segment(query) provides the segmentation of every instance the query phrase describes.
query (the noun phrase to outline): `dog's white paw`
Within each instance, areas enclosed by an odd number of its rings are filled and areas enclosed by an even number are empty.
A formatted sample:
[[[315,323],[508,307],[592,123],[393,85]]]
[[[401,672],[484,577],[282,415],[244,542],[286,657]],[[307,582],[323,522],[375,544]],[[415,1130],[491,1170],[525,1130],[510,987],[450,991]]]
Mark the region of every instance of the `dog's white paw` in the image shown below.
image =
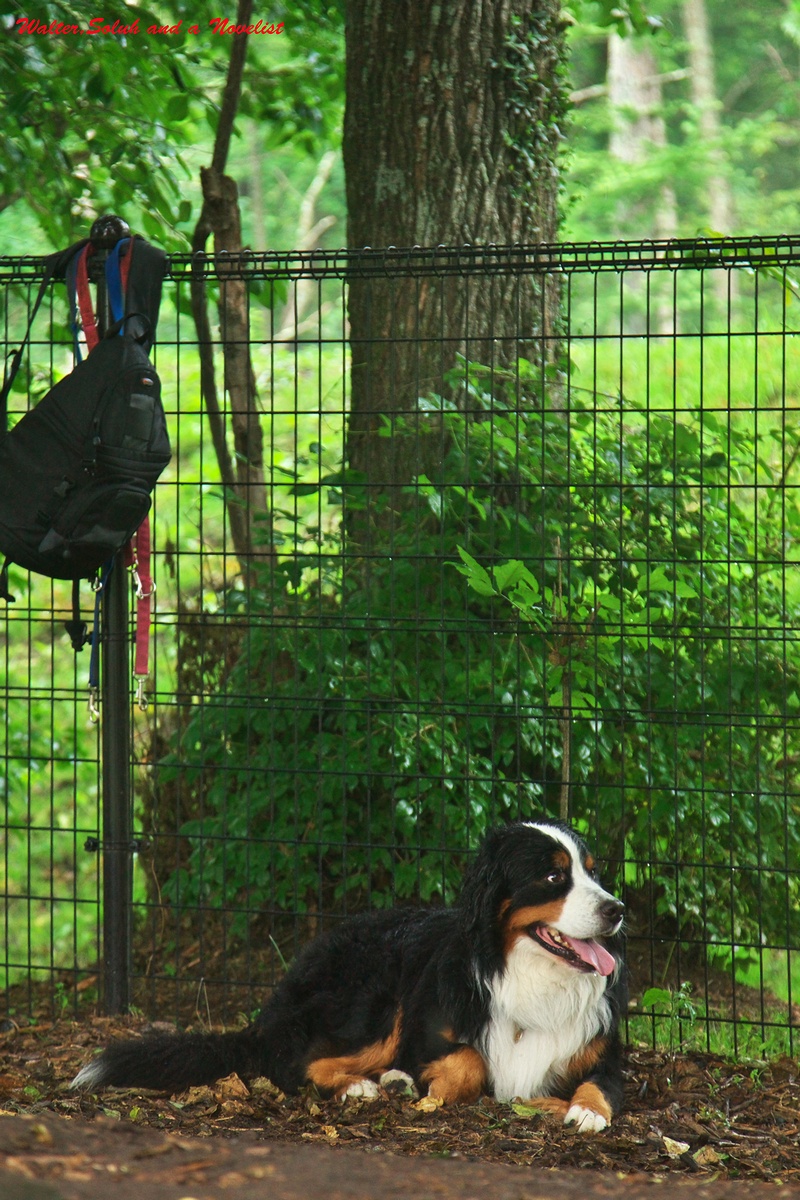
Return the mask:
[[[380,1086],[390,1094],[398,1096],[408,1095],[418,1099],[418,1092],[411,1076],[401,1070],[393,1069],[383,1073],[380,1077]]]
[[[341,1095],[342,1101],[351,1098],[356,1098],[366,1100],[373,1100],[378,1098],[379,1092],[378,1084],[371,1080],[365,1078],[352,1082]]]
[[[609,1122],[602,1114],[578,1104],[573,1104],[568,1110],[564,1120],[565,1125],[574,1124],[579,1132],[599,1132],[606,1128]]]

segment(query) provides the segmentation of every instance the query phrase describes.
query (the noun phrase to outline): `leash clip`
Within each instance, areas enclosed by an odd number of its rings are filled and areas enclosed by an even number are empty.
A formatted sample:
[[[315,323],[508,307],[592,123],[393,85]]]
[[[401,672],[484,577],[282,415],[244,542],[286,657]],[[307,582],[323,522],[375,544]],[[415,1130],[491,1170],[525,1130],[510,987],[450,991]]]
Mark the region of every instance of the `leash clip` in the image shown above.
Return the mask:
[[[151,579],[149,591],[145,591],[139,574],[137,568],[135,561],[131,568],[132,579],[135,586],[135,595],[138,600],[146,599],[154,595],[156,588],[155,584]]]
[[[98,698],[98,688],[93,685],[89,687],[88,706],[89,720],[94,724],[98,724],[100,717],[100,712]]]
[[[139,676],[137,679],[137,706],[141,712],[146,713],[149,706],[147,697],[144,690],[147,678],[147,676]]]

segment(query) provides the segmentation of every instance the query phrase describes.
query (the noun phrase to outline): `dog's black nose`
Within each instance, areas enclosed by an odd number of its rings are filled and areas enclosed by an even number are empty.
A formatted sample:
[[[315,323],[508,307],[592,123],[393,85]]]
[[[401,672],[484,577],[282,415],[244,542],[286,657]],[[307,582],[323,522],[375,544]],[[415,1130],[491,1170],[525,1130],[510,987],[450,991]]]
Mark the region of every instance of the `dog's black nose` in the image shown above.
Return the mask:
[[[601,915],[608,925],[612,927],[617,925],[624,915],[625,907],[623,903],[613,898],[603,903],[600,910]]]

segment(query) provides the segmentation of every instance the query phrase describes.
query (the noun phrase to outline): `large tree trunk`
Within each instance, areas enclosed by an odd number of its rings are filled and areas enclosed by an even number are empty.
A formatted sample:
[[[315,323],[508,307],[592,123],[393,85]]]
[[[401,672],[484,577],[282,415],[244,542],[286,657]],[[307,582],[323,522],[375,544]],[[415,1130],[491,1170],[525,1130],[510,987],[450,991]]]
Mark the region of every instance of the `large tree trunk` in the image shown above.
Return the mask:
[[[530,243],[555,241],[557,229],[558,151],[566,100],[562,77],[563,41],[557,0],[350,0],[347,7],[347,97],[344,138],[349,244],[352,248],[475,243]],[[403,486],[419,471],[436,476],[443,448],[437,438],[378,436],[384,421],[415,410],[419,396],[446,391],[442,378],[460,351],[472,360],[505,364],[519,356],[545,357],[556,326],[557,291],[554,285],[543,291],[533,279],[404,278],[351,281],[348,297],[352,359],[351,410],[347,449],[350,467],[362,474],[372,494],[390,497],[389,508],[400,507]]]

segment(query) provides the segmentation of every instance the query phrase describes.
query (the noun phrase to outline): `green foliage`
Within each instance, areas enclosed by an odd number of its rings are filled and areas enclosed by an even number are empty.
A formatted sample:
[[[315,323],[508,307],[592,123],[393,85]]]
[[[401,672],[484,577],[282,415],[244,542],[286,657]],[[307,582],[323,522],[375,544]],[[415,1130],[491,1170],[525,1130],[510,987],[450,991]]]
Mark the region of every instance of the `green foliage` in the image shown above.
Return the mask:
[[[160,241],[180,217],[181,189],[188,174],[180,150],[197,137],[197,121],[209,110],[197,77],[201,41],[185,36],[34,35],[18,33],[14,17],[6,18],[0,48],[0,86],[5,102],[6,136],[0,144],[0,184],[4,205],[30,206],[55,244],[74,238],[101,211],[121,211],[130,220],[137,220],[146,234]],[[84,6],[47,0],[37,7],[36,17],[43,26],[54,22],[85,29],[89,19]],[[126,25],[138,19],[141,30],[162,21],[146,6],[131,6],[124,9]],[[175,6],[174,22],[199,11],[179,2]]]
[[[334,512],[340,503],[363,503],[363,486],[350,472],[298,486],[318,493],[325,520],[297,522],[289,554],[248,596],[221,597],[227,620],[246,616],[239,659],[218,693],[195,707],[161,779],[188,790],[199,816],[183,828],[193,847],[189,870],[168,885],[172,898],[276,909],[450,895],[464,863],[459,855],[497,818],[557,810],[561,784],[568,784],[571,811],[626,871],[629,888],[648,887],[668,931],[729,945],[788,944],[787,914],[798,899],[787,855],[798,834],[799,803],[786,781],[785,762],[798,752],[794,730],[800,703],[800,653],[783,631],[799,617],[783,588],[781,543],[756,529],[751,487],[756,462],[762,498],[780,484],[770,465],[769,436],[715,412],[647,410],[635,402],[573,397],[569,412],[549,398],[562,395],[558,375],[523,362],[506,374],[463,362],[448,380],[447,398],[429,397],[395,436],[418,436],[420,419],[441,431],[448,447],[440,479],[420,475],[407,490],[408,507],[394,518],[391,552],[363,563],[346,556]],[[786,535],[800,536],[799,512],[783,506]]]
[[[124,7],[124,24],[138,21],[139,33],[127,35],[20,34],[13,16],[4,17],[0,53],[0,90],[4,98],[5,137],[0,142],[0,212],[11,207],[16,217],[4,241],[15,244],[14,231],[24,229],[19,248],[31,249],[30,213],[37,219],[47,246],[59,245],[84,234],[95,215],[119,211],[137,230],[170,249],[185,249],[201,203],[197,165],[209,160],[233,39],[214,34],[208,23],[220,13],[207,0],[177,0],[169,9],[169,28],[180,25],[177,34],[147,34],[149,26],[164,26],[164,14],[140,4]],[[309,22],[304,2],[280,4],[269,20],[285,23],[281,36],[250,37],[239,113],[261,123],[263,147],[274,148],[292,140],[300,157],[337,141],[343,100],[342,14],[335,4]],[[66,0],[42,0],[35,17],[43,27],[55,22],[85,30],[91,18],[84,7]]]
[[[627,3],[617,3],[613,0],[573,0],[565,5],[565,10],[577,21],[589,22],[598,27],[605,29],[612,29],[622,37],[631,33],[645,34],[661,27],[661,20],[647,11],[653,6],[644,4],[639,0],[631,0]]]
[[[656,1015],[667,1018],[668,1051],[673,1054],[684,1045],[684,1026],[688,1026],[688,1037],[693,1034],[698,1017],[698,1006],[692,997],[692,984],[684,982],[675,990],[659,987],[652,987],[646,990],[641,999],[641,1007],[645,1009],[651,1007],[655,1010],[661,1010]]]

